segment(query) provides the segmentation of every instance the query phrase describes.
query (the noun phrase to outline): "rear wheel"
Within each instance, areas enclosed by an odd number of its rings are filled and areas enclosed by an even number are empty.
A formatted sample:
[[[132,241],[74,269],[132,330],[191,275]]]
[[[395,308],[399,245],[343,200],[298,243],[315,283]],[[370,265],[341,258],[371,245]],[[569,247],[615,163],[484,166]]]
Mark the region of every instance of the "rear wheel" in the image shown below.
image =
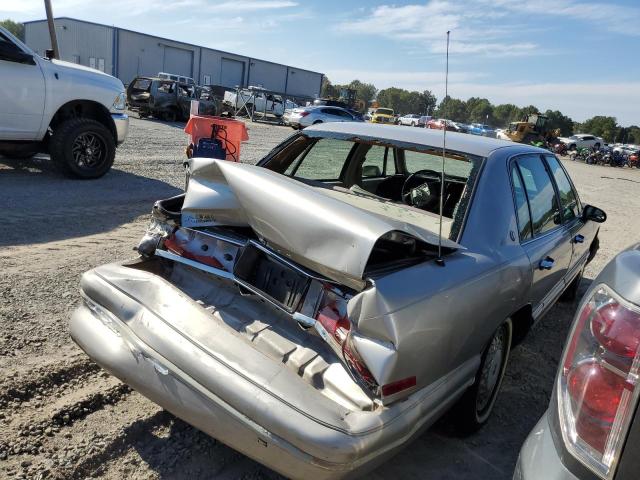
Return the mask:
[[[115,140],[110,131],[103,125],[97,121],[85,118],[73,118],[56,127],[50,141],[49,149],[51,157],[62,173],[68,176],[84,179],[98,178],[104,175],[112,166],[115,156]]]
[[[411,126],[414,127],[416,127],[416,122],[411,122]]]
[[[497,329],[482,354],[481,361],[474,384],[466,391],[455,406],[456,422],[460,431],[469,434],[475,432],[486,423],[493,409],[504,375],[509,355],[512,336],[512,324],[511,319],[507,319]]]

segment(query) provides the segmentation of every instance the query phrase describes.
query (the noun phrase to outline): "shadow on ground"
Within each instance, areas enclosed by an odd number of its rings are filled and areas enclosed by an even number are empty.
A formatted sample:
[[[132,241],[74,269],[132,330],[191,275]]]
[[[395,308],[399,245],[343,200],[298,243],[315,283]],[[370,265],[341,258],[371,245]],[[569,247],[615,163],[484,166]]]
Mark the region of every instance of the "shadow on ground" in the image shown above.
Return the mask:
[[[0,246],[40,243],[84,236],[109,231],[150,211],[155,200],[179,194],[179,189],[165,182],[137,175],[113,168],[104,177],[94,180],[78,180],[66,178],[59,173],[45,154],[28,160],[16,160],[0,158],[0,206],[3,216],[3,228],[0,234]]]

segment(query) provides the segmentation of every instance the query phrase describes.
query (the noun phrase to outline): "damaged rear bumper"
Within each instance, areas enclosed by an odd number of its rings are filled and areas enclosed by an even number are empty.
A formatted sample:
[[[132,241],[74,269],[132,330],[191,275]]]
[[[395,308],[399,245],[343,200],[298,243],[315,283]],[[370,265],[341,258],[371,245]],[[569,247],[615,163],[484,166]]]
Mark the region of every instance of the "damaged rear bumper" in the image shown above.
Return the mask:
[[[304,382],[292,371],[253,348],[234,331],[221,328],[211,335],[211,313],[154,273],[132,269],[122,265],[108,265],[85,273],[82,282],[82,291],[85,301],[73,314],[70,327],[73,340],[101,366],[142,394],[192,425],[273,469],[291,478],[342,478],[361,474],[381,463],[440,416],[458,396],[450,394],[453,384],[461,394],[473,365],[461,367],[451,376],[415,393],[402,402],[370,411],[353,410],[332,401]],[[168,311],[182,313],[182,327],[166,315]],[[145,288],[134,289],[134,283]]]

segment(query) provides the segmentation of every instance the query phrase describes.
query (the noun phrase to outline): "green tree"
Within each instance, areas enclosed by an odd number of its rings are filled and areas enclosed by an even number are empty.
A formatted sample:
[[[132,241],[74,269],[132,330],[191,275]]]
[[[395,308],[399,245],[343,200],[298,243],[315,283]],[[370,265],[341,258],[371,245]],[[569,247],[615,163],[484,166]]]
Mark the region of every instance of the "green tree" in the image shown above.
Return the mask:
[[[425,90],[419,94],[418,105],[418,114],[433,115],[436,109],[437,99],[435,95],[429,90]]]
[[[400,113],[404,106],[403,101],[403,92],[406,92],[406,90],[400,89],[395,87],[391,87],[386,89],[380,90],[377,95],[377,100],[380,107],[391,108],[396,112]]]
[[[550,129],[559,129],[562,136],[569,136],[573,134],[573,129],[574,121],[569,117],[564,115],[559,111],[547,110],[544,114],[549,118],[547,126]]]
[[[9,18],[4,20],[0,21],[0,26],[4,28],[19,39],[24,41],[24,24],[10,20]]]
[[[580,125],[580,129],[582,133],[589,133],[601,137],[608,142],[614,142],[619,128],[615,117],[605,116],[596,116],[587,120]]]
[[[467,121],[494,124],[493,112],[494,108],[488,99],[472,97],[467,102]]]
[[[339,95],[339,90],[338,86],[334,86],[331,82],[329,78],[324,75],[322,79],[321,92],[321,97],[326,98],[337,98]]]
[[[362,82],[356,79],[351,82],[347,87],[356,91],[356,100],[361,101],[365,110],[369,107],[370,103],[375,97],[377,92],[377,88],[373,84],[367,83]]]
[[[436,111],[436,116],[449,119],[453,121],[462,122],[468,122],[467,105],[464,101],[446,96],[440,103]]]
[[[640,144],[640,127],[633,125],[626,129],[627,131],[626,143]]]
[[[494,122],[495,126],[500,127],[506,127],[512,122],[520,120],[520,108],[513,104],[501,104],[494,107],[493,114]]]

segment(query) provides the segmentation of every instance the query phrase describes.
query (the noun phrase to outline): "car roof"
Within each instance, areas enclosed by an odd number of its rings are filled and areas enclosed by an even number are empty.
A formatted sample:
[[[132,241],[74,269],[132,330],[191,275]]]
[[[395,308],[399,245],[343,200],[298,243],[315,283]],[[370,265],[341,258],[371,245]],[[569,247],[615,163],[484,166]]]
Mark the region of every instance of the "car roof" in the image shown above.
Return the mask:
[[[310,134],[314,136],[324,136],[347,137],[347,139],[372,139],[390,143],[409,143],[428,147],[443,148],[444,130],[414,129],[401,128],[397,126],[355,122],[332,122],[313,125],[304,129],[302,134]],[[456,151],[484,157],[488,156],[491,152],[499,148],[518,146],[519,147],[529,147],[525,145],[504,140],[453,132],[447,132],[446,136],[447,142],[447,148]],[[531,146],[531,151],[540,152],[544,150]]]

